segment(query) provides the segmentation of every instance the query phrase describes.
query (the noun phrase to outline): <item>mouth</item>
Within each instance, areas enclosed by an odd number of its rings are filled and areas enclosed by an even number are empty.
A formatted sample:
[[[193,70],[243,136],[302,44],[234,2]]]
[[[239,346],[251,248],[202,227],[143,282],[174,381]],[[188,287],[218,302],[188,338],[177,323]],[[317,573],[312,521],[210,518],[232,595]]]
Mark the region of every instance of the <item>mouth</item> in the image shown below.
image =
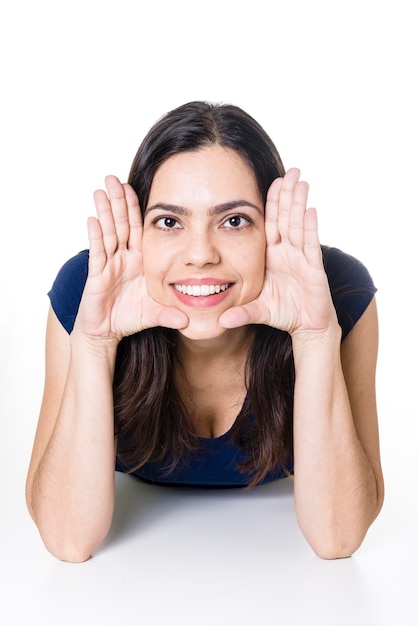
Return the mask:
[[[231,287],[232,283],[228,283],[207,285],[197,285],[181,284],[175,283],[174,288],[178,293],[189,296],[196,297],[206,297],[224,292]]]
[[[220,304],[229,294],[235,283],[217,283],[206,279],[204,284],[190,284],[195,282],[190,280],[186,283],[173,283],[171,286],[178,300],[188,307],[204,309],[214,307]]]

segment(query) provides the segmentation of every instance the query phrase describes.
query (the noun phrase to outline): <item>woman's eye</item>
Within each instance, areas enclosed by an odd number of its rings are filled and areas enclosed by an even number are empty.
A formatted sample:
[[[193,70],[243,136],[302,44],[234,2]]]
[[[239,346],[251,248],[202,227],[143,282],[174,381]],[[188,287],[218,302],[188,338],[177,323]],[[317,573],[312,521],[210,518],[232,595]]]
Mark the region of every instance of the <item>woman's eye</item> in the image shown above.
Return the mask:
[[[249,223],[250,223],[248,219],[240,215],[236,215],[229,218],[224,222],[224,224],[227,228],[236,229],[243,228],[249,225]]]
[[[162,217],[158,219],[157,219],[155,223],[156,226],[163,229],[173,229],[177,227],[179,227],[179,225],[176,219],[172,217]]]

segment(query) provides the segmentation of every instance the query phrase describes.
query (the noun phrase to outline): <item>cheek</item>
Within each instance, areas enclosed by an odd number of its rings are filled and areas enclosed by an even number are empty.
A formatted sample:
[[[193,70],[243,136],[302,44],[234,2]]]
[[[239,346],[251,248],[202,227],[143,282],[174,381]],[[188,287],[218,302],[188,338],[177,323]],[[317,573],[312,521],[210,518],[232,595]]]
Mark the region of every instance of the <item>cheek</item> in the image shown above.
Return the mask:
[[[246,259],[245,273],[247,277],[247,284],[248,288],[251,292],[252,298],[258,295],[263,287],[265,274],[265,247],[255,249],[251,252],[248,252]]]
[[[152,291],[156,289],[161,281],[161,277],[164,273],[164,256],[162,250],[156,250],[156,246],[150,241],[144,238],[142,244],[143,272],[150,293],[152,296]]]
[[[262,262],[257,265],[254,274],[254,285],[255,291],[257,292],[257,296],[261,291],[264,283],[265,275],[265,265],[264,260],[263,258]]]

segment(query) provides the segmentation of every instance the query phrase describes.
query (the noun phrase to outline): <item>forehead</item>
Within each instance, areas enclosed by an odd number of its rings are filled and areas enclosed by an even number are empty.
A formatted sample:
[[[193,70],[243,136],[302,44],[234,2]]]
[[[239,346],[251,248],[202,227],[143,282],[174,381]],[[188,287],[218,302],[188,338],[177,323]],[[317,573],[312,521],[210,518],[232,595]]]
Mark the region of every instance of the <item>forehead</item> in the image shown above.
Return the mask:
[[[220,201],[224,202],[231,201],[243,197],[253,202],[261,200],[254,173],[244,159],[236,151],[217,145],[194,151],[179,153],[168,158],[156,171],[151,187],[148,205],[158,202],[173,202],[186,206],[190,202],[208,206]]]

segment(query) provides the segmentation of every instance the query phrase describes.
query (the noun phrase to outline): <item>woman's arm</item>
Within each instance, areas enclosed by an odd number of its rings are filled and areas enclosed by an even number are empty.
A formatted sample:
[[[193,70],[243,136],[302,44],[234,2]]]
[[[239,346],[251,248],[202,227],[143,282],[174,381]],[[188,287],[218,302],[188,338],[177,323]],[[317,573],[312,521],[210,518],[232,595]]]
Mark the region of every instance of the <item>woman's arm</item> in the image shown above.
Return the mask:
[[[376,303],[374,299],[340,348],[340,330],[336,327],[323,334],[293,338],[296,378],[294,412],[295,498],[297,516],[302,531],[316,553],[323,558],[339,558],[349,556],[360,546],[370,525],[377,516],[383,501],[383,480],[380,461],[375,390],[375,378],[378,338]]]
[[[350,555],[359,547],[369,526],[380,510],[383,498],[383,480],[380,466],[375,391],[375,376],[378,336],[376,306],[373,301],[341,346],[341,332],[324,267],[318,232],[316,209],[307,208],[308,184],[299,180],[299,170],[290,168],[284,178],[273,181],[267,197],[265,219],[267,248],[266,253],[266,276],[261,293],[253,302],[229,309],[220,317],[220,323],[230,328],[245,324],[256,323],[266,324],[289,333],[292,339],[296,376],[294,402],[294,459],[296,512],[302,531],[317,554],[325,558],[337,558]]]
[[[113,377],[117,346],[122,338],[153,326],[185,327],[189,320],[180,310],[163,307],[152,300],[148,294],[142,269],[142,220],[137,197],[132,188],[121,184],[116,177],[108,177],[106,181],[107,193],[101,189],[94,194],[98,218],[89,218],[88,227],[90,247],[88,276],[72,333],[69,337],[51,310],[48,321],[46,344],[46,377],[44,394],[27,482],[27,501],[29,510],[48,549],[59,558],[70,561],[84,561],[89,557],[110,528],[114,503],[114,467],[115,463]]]
[[[69,336],[50,308],[47,326],[45,388],[27,481],[26,494],[28,509],[38,528],[48,550],[57,557],[67,561],[77,562],[87,560],[107,533],[111,523],[114,501],[114,476],[115,454],[112,389],[114,354],[95,354],[77,333]]]

